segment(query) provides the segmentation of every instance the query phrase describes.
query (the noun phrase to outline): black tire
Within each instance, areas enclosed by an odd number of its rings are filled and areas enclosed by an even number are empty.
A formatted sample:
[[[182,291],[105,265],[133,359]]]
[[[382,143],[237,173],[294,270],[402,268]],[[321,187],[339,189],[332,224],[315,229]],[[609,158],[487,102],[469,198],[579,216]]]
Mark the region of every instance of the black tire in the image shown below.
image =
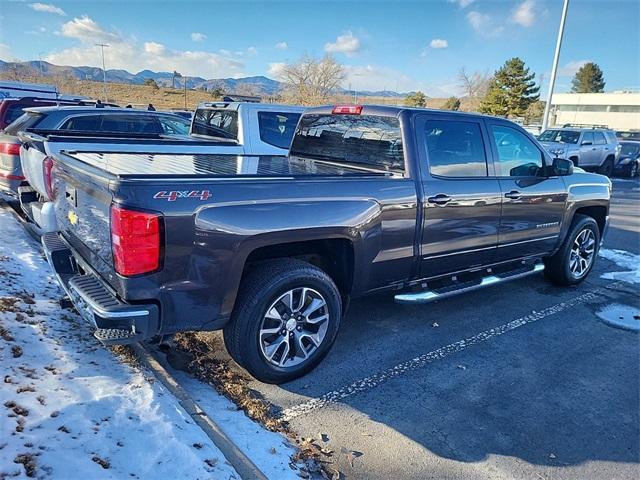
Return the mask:
[[[608,158],[599,169],[599,173],[608,177],[612,177],[614,167],[614,163],[612,159]]]
[[[566,286],[578,284],[586,278],[593,267],[599,249],[600,235],[599,228],[595,220],[591,217],[584,215],[576,214],[573,220],[564,242],[559,250],[552,256],[544,259],[545,269],[545,276],[554,284]],[[592,258],[586,270],[579,275],[572,273],[571,268],[571,253],[577,238],[585,229],[590,230],[595,241],[594,249]]]
[[[578,157],[570,157],[570,159],[573,163],[575,167],[578,167],[579,165],[579,161]]]
[[[339,328],[342,312],[340,292],[331,278],[322,270],[306,262],[295,259],[282,259],[266,262],[254,268],[242,282],[234,310],[230,320],[223,332],[225,344],[231,357],[254,377],[262,382],[277,384],[295,379],[307,373],[317,366],[329,351],[335,340]],[[260,333],[267,312],[278,299],[289,291],[306,287],[320,294],[325,303],[328,317],[325,333],[319,344],[301,363],[286,367],[274,365],[266,357],[261,346]],[[281,328],[285,331],[286,322],[282,321]],[[295,331],[285,335],[294,335]],[[281,358],[285,356],[283,352]]]

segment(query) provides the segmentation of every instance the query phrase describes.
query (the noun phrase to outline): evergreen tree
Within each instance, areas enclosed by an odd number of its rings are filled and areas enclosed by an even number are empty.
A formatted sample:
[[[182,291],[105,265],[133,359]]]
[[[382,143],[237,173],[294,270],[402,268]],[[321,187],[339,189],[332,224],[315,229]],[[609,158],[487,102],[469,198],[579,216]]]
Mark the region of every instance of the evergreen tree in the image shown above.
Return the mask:
[[[444,104],[443,103],[442,109],[446,110],[457,111],[460,109],[461,103],[460,99],[454,96],[448,98]]]
[[[504,65],[496,72],[490,82],[487,92],[480,105],[479,110],[483,113],[506,117],[520,117],[524,116],[529,106],[539,98],[539,88],[535,82],[535,76],[520,58],[515,57],[506,61]]]
[[[419,107],[426,107],[427,101],[427,97],[423,92],[418,91],[410,94],[404,99],[404,103],[406,106]]]
[[[576,73],[572,81],[572,92],[577,93],[600,93],[604,91],[605,82],[602,71],[598,65],[592,62],[588,62],[581,67]]]

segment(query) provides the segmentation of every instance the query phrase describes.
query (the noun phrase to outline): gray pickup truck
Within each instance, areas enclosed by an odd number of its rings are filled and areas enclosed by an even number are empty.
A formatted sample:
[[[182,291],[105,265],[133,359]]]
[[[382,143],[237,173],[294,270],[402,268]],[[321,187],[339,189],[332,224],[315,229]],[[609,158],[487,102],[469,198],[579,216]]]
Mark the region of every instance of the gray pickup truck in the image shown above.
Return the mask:
[[[315,367],[330,350],[350,298],[389,291],[399,303],[421,304],[543,271],[551,281],[565,286],[581,282],[591,270],[607,227],[611,184],[605,176],[574,171],[571,161],[552,158],[532,136],[510,121],[486,116],[385,106],[340,106],[309,109],[299,121],[288,157],[161,153],[141,144],[139,153],[97,152],[90,142],[65,151],[64,136],[48,138],[57,143],[49,177],[60,233],[45,234],[43,242],[48,260],[79,312],[96,326],[95,336],[105,343],[125,343],[155,338],[181,331],[224,329],[225,346],[237,363],[263,382],[281,383],[302,375]]]

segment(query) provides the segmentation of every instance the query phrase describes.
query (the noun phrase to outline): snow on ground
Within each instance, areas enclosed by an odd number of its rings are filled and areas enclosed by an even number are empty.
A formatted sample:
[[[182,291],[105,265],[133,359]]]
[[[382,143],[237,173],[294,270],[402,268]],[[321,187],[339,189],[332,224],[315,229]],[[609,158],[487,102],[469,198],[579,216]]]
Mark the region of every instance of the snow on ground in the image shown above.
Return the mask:
[[[601,275],[601,278],[616,280],[620,280],[634,284],[640,284],[640,256],[623,250],[609,249],[600,249],[599,256],[613,262],[619,267],[626,271],[611,272],[607,272]]]
[[[123,363],[120,358],[93,339],[89,326],[70,310],[62,310],[57,302],[61,292],[39,250],[39,245],[27,236],[10,213],[0,208],[0,375],[3,381],[0,385],[0,479],[32,477],[66,479],[141,478],[230,479],[239,477],[220,452],[166,389],[149,373]],[[253,430],[255,438],[261,438],[266,455],[260,460],[261,468],[274,472],[288,464],[291,448],[283,445],[284,437],[269,433],[266,439],[259,435],[261,427],[237,411],[227,411],[229,421],[224,429],[234,431],[233,421],[238,421],[240,436]],[[208,388],[208,394],[221,405],[218,393]],[[269,465],[269,454],[275,466]]]

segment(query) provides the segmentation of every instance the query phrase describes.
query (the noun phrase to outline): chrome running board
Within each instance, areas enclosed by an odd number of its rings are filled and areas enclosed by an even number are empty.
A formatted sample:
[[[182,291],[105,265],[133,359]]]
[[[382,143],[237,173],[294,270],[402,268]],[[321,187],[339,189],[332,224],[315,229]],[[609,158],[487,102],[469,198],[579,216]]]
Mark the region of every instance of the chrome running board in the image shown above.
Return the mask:
[[[529,269],[525,271],[519,269],[512,273],[507,272],[497,275],[489,275],[483,278],[477,283],[470,285],[465,283],[456,289],[445,288],[439,289],[421,291],[413,293],[404,293],[395,295],[395,301],[402,304],[421,304],[428,303],[464,293],[470,292],[482,288],[512,280],[522,278],[540,272],[544,269],[544,264],[538,262]]]

